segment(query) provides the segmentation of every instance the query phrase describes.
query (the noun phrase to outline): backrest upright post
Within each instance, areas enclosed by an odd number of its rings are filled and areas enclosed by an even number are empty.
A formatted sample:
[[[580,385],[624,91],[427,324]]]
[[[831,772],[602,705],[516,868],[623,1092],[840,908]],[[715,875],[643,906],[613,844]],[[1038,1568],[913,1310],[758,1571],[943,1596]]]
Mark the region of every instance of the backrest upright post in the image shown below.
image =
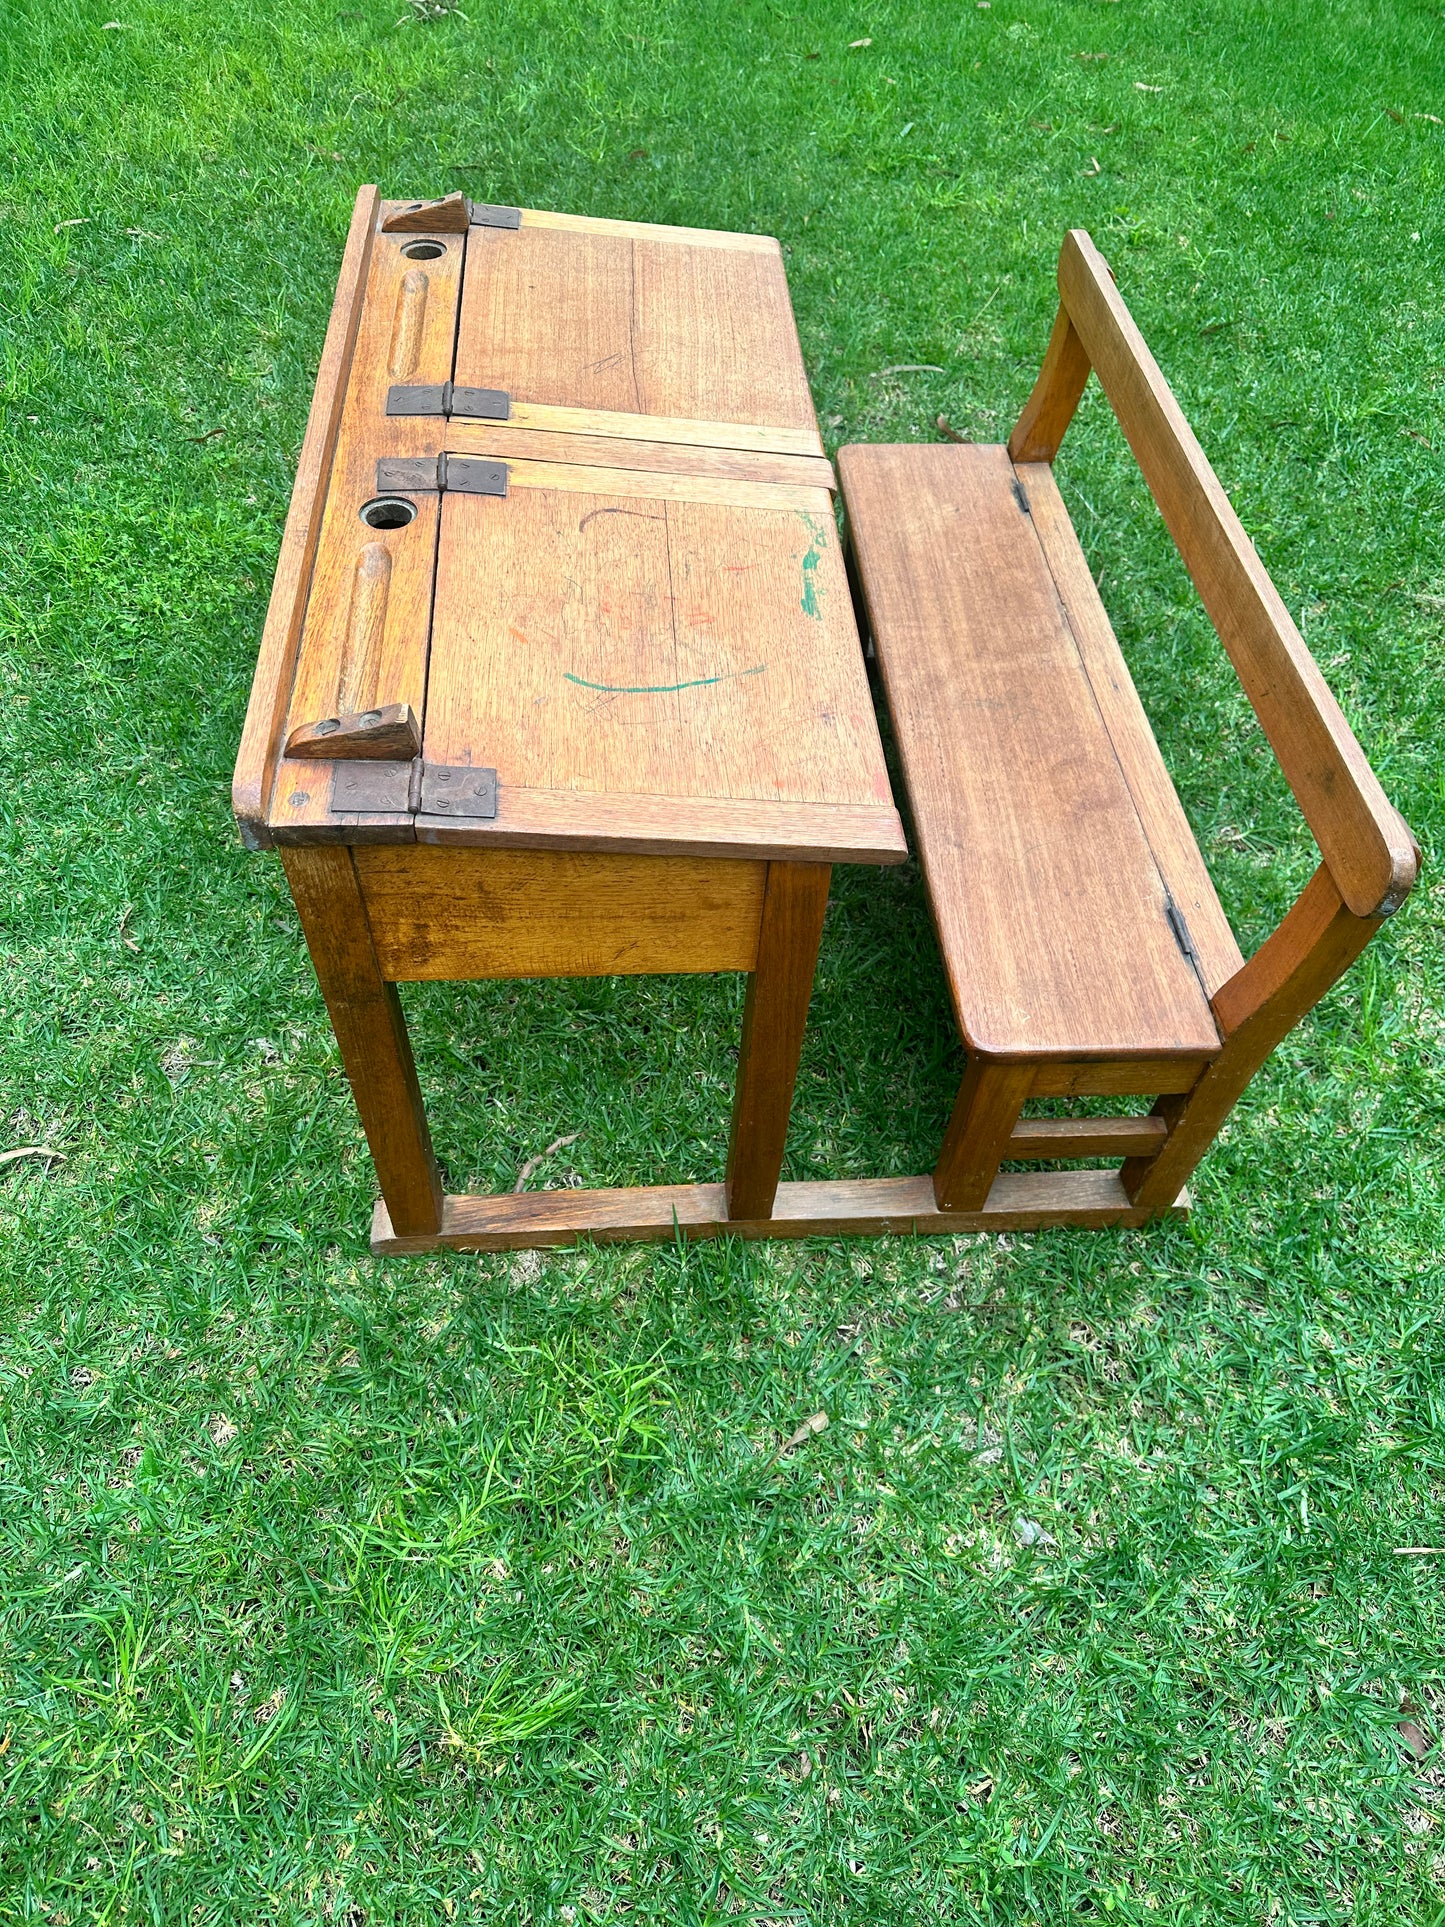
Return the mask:
[[[1007,449],[1013,462],[1052,462],[1084,392],[1091,369],[1089,357],[1066,309],[1060,305],[1037,381],[1010,437]]]

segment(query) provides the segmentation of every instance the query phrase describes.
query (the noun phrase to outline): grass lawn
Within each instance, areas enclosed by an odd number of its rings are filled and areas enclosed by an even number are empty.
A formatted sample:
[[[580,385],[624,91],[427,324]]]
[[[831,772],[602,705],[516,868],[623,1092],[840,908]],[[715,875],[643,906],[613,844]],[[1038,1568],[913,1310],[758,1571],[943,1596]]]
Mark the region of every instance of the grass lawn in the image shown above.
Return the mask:
[[[0,30],[0,676],[1,1146],[57,1149],[0,1166],[0,1922],[705,1923],[1437,1923],[1445,1921],[1445,1766],[1401,1741],[1445,1728],[1445,1561],[1394,1550],[1445,1544],[1445,901],[1442,896],[1445,585],[1445,14],[1436,0],[886,0],[825,7],[759,0],[522,0],[425,21],[410,1],[7,0]],[[837,441],[1006,434],[1044,346],[1061,231],[1090,228],[1388,788],[1427,849],[1417,895],[1257,1083],[1198,1178],[1191,1222],[1147,1231],[371,1261],[365,1242],[374,1178],[277,861],[240,851],[229,813],[229,774],[351,200],[363,180],[393,195],[440,194],[780,235],[821,420]],[[533,1182],[707,1178],[721,1171],[741,982],[723,978],[428,988],[407,996],[440,1150],[455,1188],[509,1186],[525,1159],[576,1132]],[[1247,950],[1275,921],[1314,863],[1306,834],[1097,393],[1065,443],[1060,476],[1192,819]],[[838,871],[788,1157],[793,1177],[927,1169],[959,1070],[917,871]],[[773,1449],[820,1409],[831,1425],[784,1458]]]

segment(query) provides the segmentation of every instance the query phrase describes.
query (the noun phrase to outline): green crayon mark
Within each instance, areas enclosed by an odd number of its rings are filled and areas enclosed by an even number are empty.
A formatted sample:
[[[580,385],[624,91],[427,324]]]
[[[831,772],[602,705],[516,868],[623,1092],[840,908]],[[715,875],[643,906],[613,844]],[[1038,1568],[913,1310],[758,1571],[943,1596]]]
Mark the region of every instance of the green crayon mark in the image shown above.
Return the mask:
[[[815,620],[821,620],[821,604],[817,581],[817,569],[827,544],[827,527],[805,512],[800,512],[800,516],[811,537],[810,545],[802,558],[802,587],[801,607],[804,614]]]
[[[689,688],[711,686],[731,680],[763,673],[767,665],[760,664],[739,672],[728,672],[714,676],[661,685],[623,686],[610,685],[585,679],[564,671],[564,679],[578,686],[611,694],[647,694],[672,693]]]

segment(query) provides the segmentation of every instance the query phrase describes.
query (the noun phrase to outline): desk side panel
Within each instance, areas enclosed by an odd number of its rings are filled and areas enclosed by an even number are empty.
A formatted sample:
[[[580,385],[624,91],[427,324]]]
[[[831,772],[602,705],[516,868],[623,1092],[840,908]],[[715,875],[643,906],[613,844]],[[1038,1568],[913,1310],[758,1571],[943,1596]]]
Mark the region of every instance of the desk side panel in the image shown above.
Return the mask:
[[[419,844],[356,849],[355,862],[382,976],[393,982],[413,981],[750,971],[755,967],[767,865],[758,862],[562,852],[442,848]]]

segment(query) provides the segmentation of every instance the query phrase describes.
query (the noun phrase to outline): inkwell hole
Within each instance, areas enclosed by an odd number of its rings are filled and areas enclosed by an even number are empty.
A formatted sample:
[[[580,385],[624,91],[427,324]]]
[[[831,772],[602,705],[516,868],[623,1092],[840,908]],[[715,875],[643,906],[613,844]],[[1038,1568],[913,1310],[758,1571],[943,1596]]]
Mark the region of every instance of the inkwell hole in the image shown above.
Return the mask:
[[[365,504],[360,511],[360,517],[368,527],[379,530],[391,530],[403,528],[413,521],[417,511],[414,503],[404,498],[374,498]]]

